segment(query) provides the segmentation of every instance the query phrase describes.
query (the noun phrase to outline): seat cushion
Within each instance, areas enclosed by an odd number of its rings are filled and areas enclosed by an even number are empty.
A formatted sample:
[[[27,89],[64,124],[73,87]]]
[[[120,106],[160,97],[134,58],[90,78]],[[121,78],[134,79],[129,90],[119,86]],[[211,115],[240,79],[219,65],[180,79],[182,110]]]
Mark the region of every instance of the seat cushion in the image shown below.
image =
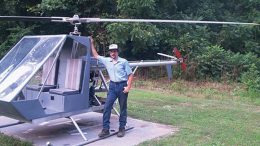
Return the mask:
[[[79,90],[76,90],[64,88],[60,88],[58,89],[50,89],[49,92],[51,94],[66,95],[79,94]]]
[[[80,59],[68,59],[67,62],[66,70],[65,81],[65,88],[71,89],[74,90],[79,90],[80,88],[81,79],[82,67],[82,60]]]
[[[42,85],[30,85],[26,87],[27,90],[40,91],[40,90],[42,87]],[[47,92],[51,89],[55,89],[57,87],[54,85],[45,85],[43,88],[42,92]]]
[[[50,57],[45,63],[43,66],[42,77],[41,83],[43,84],[45,80],[46,80],[46,83],[44,84],[50,85],[54,85],[55,83],[56,75],[56,71],[58,64],[57,66],[58,60],[55,64],[54,62],[54,65],[51,71],[50,70],[52,65],[54,61],[54,58],[52,57]],[[48,75],[47,81],[46,78],[47,76],[50,71],[49,77]]]

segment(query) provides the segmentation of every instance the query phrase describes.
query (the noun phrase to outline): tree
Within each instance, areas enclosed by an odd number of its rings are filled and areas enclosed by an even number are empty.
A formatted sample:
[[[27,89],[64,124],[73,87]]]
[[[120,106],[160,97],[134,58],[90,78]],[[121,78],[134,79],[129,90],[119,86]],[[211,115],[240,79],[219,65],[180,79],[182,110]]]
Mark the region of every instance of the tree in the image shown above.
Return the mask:
[[[260,31],[259,26],[246,26],[202,24],[176,24],[154,23],[93,23],[89,24],[82,24],[79,28],[83,35],[93,35],[99,48],[103,55],[106,54],[106,47],[111,43],[118,43],[121,47],[121,54],[128,59],[158,59],[156,52],[163,52],[171,55],[173,47],[178,47],[185,56],[189,56],[189,61],[193,66],[200,67],[197,61],[198,57],[208,52],[210,48],[221,48],[225,52],[230,52],[226,59],[230,61],[238,56],[242,58],[246,58],[248,54],[259,57],[260,53],[260,44],[259,46]],[[260,0],[240,0],[234,1],[214,0],[199,0],[195,1],[185,0],[107,0],[80,0],[76,1],[70,0],[34,0],[16,1],[12,0],[8,1],[4,0],[0,4],[0,11],[1,15],[53,16],[72,16],[75,14],[85,17],[118,18],[177,19],[191,20],[230,21],[253,22],[260,22]],[[70,24],[59,23],[19,22],[5,22],[1,21],[0,26],[1,31],[0,38],[1,45],[0,46],[2,56],[13,43],[23,35],[28,34],[67,34],[74,29]],[[202,61],[207,61],[207,57],[202,57]],[[198,70],[203,70],[203,68],[195,68]],[[241,70],[238,75],[245,71]],[[240,66],[238,63],[233,66]],[[216,65],[215,70],[219,69]],[[213,63],[211,68],[214,69]]]

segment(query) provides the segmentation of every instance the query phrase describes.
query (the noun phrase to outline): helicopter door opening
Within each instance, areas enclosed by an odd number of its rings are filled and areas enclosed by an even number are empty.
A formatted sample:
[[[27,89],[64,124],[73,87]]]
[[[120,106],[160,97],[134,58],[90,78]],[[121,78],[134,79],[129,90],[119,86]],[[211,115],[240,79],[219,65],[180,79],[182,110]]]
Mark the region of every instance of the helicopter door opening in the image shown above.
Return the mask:
[[[82,84],[88,79],[84,79],[85,75],[89,73],[86,70],[86,66],[88,61],[86,59],[87,54],[91,51],[86,47],[88,46],[83,45],[75,40],[70,38],[67,38],[59,56],[59,64],[57,76],[57,87],[49,90],[47,98],[43,98],[43,103],[47,113],[63,112],[67,112],[72,110],[83,109],[89,107],[88,96],[85,95],[88,93],[88,84]]]
[[[53,94],[67,95],[72,94],[79,94],[80,90],[80,84],[82,77],[81,79],[82,65],[83,63],[81,59],[67,59],[67,63],[65,75],[65,81],[64,88],[50,89],[50,93]]]
[[[83,70],[83,61],[81,57],[87,54],[81,54],[80,51],[80,44],[78,43],[79,42],[73,41],[71,50],[62,52],[66,54],[67,58],[63,58],[62,55],[63,55],[62,53],[61,57],[66,63],[62,65],[67,68],[65,70],[65,76],[64,74],[60,74],[62,78],[63,81],[59,83],[59,88],[51,90],[50,89],[50,93],[55,94],[65,95],[74,94],[79,94],[81,87],[81,83]],[[64,73],[64,68],[63,71],[62,73]]]
[[[57,87],[57,73],[59,61],[54,62],[54,57],[50,57],[45,63],[38,73],[37,72],[35,78],[32,79],[32,82],[38,82],[40,79],[41,77],[41,83],[34,85],[29,85],[26,87],[27,91],[30,90],[36,91],[40,91],[43,87],[42,92],[46,92],[49,91],[49,90]],[[49,76],[48,74],[49,72]],[[44,81],[46,80],[46,82]],[[44,83],[45,82],[45,85]],[[29,98],[29,95],[28,96]]]
[[[40,102],[43,109],[47,108],[46,107],[44,100],[49,97],[49,95],[48,91],[51,89],[57,88],[57,71],[59,67],[58,51],[55,51],[47,60],[39,70],[31,79],[27,85],[22,91],[26,96],[25,96],[25,100],[33,100],[38,98]],[[21,99],[20,95],[17,99],[20,100],[22,100]]]

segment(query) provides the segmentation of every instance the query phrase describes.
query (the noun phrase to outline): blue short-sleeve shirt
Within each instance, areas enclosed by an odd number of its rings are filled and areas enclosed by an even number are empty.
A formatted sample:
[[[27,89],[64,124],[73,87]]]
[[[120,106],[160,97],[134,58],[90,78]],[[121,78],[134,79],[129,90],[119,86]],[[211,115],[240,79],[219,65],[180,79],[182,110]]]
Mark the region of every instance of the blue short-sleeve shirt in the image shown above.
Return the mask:
[[[131,69],[129,64],[127,60],[123,58],[120,57],[119,56],[117,61],[114,65],[112,58],[108,57],[101,56],[97,56],[99,57],[97,58],[100,62],[104,64],[107,70],[111,81],[116,82],[127,81],[130,74],[132,74],[132,69]]]

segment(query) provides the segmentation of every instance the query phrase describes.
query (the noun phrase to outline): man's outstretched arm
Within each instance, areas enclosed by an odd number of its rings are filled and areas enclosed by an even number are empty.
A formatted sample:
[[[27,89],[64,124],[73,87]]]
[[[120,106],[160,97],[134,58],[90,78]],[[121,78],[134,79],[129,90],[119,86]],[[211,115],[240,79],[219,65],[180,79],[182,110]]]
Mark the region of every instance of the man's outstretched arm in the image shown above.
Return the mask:
[[[91,37],[90,36],[91,48],[93,56],[93,57],[97,59],[99,55],[98,54],[95,47],[93,38]]]

